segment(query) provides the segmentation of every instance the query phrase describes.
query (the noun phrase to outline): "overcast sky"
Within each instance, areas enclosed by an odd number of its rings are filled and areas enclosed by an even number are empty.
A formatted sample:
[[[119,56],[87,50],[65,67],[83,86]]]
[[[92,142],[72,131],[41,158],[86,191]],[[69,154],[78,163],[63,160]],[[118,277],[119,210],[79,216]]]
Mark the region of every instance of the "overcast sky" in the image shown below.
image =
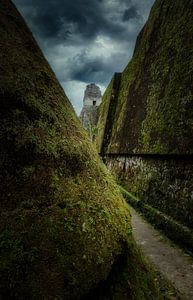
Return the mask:
[[[132,56],[134,46],[137,35],[147,19],[150,10],[154,0],[51,0],[13,0],[13,1],[24,17],[60,82],[78,114],[82,106],[83,96],[86,84],[93,82],[99,85],[103,93],[114,72],[119,72],[123,70]]]

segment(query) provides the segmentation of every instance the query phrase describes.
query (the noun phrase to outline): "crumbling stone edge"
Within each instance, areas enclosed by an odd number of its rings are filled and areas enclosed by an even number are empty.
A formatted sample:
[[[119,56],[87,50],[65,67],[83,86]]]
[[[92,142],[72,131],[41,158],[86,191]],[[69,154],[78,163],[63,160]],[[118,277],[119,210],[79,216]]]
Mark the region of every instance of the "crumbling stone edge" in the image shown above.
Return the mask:
[[[128,203],[132,206],[138,211],[142,213],[145,218],[156,228],[160,230],[169,238],[175,242],[180,246],[187,252],[192,256],[193,256],[193,232],[187,227],[179,223],[175,220],[149,205],[144,203],[141,199],[139,199],[129,192],[122,187],[120,185],[120,189],[122,194]]]

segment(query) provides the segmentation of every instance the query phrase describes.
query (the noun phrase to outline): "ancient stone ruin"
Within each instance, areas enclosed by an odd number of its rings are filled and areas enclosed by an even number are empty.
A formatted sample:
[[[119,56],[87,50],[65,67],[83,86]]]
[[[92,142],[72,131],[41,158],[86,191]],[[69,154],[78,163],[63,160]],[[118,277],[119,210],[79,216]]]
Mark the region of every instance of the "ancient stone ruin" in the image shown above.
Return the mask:
[[[93,140],[95,136],[95,130],[98,118],[98,108],[101,102],[101,93],[100,89],[96,84],[92,83],[88,85],[87,86],[84,95],[83,103],[83,107],[81,112],[80,115],[80,119],[83,125],[88,131],[91,138],[91,140]]]
[[[139,201],[133,201],[133,205],[137,207],[155,224],[162,229],[171,237],[187,248],[193,250],[193,147],[193,21],[193,1],[171,0],[155,1],[148,21],[138,36],[133,57],[121,75],[114,76],[103,97],[100,109],[98,125],[99,130],[97,139],[98,151],[106,161],[108,166],[117,176],[120,183],[137,197]]]
[[[63,299],[67,300],[94,299],[100,300],[107,299],[160,299],[153,272],[143,260],[133,241],[128,207],[121,194],[114,180],[102,163],[56,78],[22,18],[10,0],[0,0],[0,7],[0,117],[1,121],[0,132],[0,245],[0,299]],[[90,101],[95,101],[100,93],[95,86],[91,86],[97,93]],[[90,86],[85,95],[85,104],[87,104],[90,93]]]

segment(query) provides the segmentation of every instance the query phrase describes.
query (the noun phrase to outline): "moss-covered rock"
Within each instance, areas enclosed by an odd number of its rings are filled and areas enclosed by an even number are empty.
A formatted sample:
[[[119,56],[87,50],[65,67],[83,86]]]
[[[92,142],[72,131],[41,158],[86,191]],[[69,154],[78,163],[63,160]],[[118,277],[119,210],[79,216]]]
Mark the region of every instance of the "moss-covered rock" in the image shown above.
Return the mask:
[[[188,236],[182,227],[187,226],[190,232],[193,226],[193,196],[192,192],[193,182],[192,166],[193,162],[193,40],[193,0],[182,0],[156,0],[146,24],[138,36],[133,57],[123,72],[121,78],[113,109],[109,104],[110,96],[113,92],[113,86],[111,81],[103,97],[98,124],[98,128],[108,128],[109,135],[99,131],[98,139],[100,147],[104,145],[102,153],[108,166],[127,189],[140,199],[140,209],[147,215],[147,207],[152,207],[152,211],[159,211],[160,215],[156,213],[149,219],[158,225],[161,223],[166,233],[187,246],[192,250],[192,238],[185,244],[184,239]],[[169,226],[165,219],[172,220]],[[114,118],[108,118],[113,114]],[[162,218],[162,214],[167,217]]]
[[[98,119],[98,130],[97,134],[96,143],[97,149],[100,154],[105,154],[108,150],[108,146],[111,139],[111,135],[112,125],[115,119],[115,115],[117,104],[119,90],[121,78],[121,73],[115,73],[108,87],[103,96],[103,100],[100,106],[100,111]]]
[[[188,227],[183,225],[175,220],[171,217],[152,206],[142,201],[131,193],[126,190],[121,186],[120,185],[120,189],[123,195],[130,205],[131,205],[137,210],[141,212],[146,218],[146,219],[154,225],[154,227],[164,232],[166,236],[173,240],[173,241],[181,246],[187,252],[191,255],[192,255],[193,251],[193,234],[192,229],[188,228]]]
[[[96,153],[62,89],[24,22],[13,4],[8,0],[0,0],[0,117],[1,121],[0,132],[0,236],[0,298],[5,299],[79,299],[108,277],[113,266],[120,257],[126,255],[126,263],[120,271],[119,285],[123,282],[126,290],[125,296],[120,299],[157,299],[158,294],[152,279],[152,274],[147,272],[147,268],[138,254],[132,255],[137,251],[132,241],[130,223],[130,216],[127,206],[114,182],[106,169],[101,163]],[[126,268],[127,274],[123,275]]]
[[[193,227],[193,192],[192,194],[193,186],[193,169],[192,167],[193,163],[192,159],[186,159],[183,157],[171,158],[173,157],[163,157],[159,158],[151,157],[147,157],[129,156],[127,157],[121,156],[106,158],[107,165],[110,165],[111,171],[115,173],[119,181],[123,186],[137,197],[142,200],[144,204],[148,204],[164,213],[183,225],[189,227],[192,231]]]
[[[117,103],[115,117],[111,125],[111,139],[109,140],[107,153],[145,153],[164,154],[168,153],[183,154],[188,154],[193,153],[193,72],[193,1],[189,0],[181,1],[157,0],[152,8],[149,19],[139,35],[137,41],[133,57],[131,61],[123,72],[120,87]],[[101,114],[104,114],[103,110],[104,104],[101,105]],[[105,127],[105,123],[100,123],[99,127]],[[103,101],[106,101],[105,96]]]

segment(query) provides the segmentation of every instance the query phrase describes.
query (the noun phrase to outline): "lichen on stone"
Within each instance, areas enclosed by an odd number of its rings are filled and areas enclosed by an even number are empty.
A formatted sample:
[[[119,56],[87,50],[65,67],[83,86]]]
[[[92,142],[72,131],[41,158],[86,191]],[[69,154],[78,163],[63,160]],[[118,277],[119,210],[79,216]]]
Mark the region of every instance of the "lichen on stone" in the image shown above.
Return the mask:
[[[0,115],[1,119],[0,136],[0,206],[1,210],[0,237],[0,295],[2,299],[61,299],[78,300],[99,284],[107,279],[117,258],[126,253],[127,264],[124,266],[130,275],[126,279],[121,281],[131,299],[150,299],[148,295],[155,295],[159,293],[153,282],[152,273],[147,274],[147,268],[133,242],[131,233],[130,214],[126,203],[123,199],[115,182],[101,161],[81,125],[70,103],[23,20],[10,0],[0,0],[0,34],[1,38],[0,59],[0,98],[1,106]],[[128,279],[132,284],[131,290],[128,287]],[[139,268],[144,268],[143,273]]]
[[[108,153],[136,153],[141,154],[145,153],[158,154],[188,154],[192,153],[193,145],[192,131],[193,129],[193,92],[192,78],[193,74],[193,22],[192,1],[172,1],[165,0],[161,1],[156,1],[152,9],[148,20],[138,37],[133,57],[123,72],[118,95],[116,108],[115,117],[111,125],[111,138],[108,144]],[[100,126],[106,126],[103,122]],[[107,101],[104,96],[103,102]]]

